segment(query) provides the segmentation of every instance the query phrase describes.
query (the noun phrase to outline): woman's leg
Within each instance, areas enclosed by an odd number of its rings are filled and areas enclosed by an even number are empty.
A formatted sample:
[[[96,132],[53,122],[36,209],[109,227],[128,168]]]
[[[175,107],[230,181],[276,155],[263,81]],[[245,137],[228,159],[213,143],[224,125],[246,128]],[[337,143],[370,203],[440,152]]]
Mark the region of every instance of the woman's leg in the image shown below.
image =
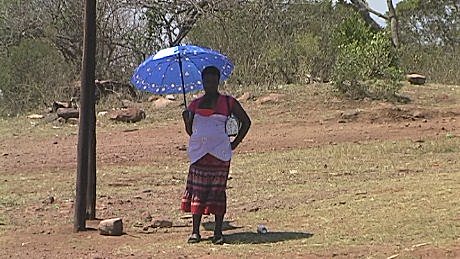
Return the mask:
[[[188,243],[197,243],[201,241],[201,237],[199,233],[200,224],[201,222],[202,214],[193,214],[193,226],[192,233],[188,240]]]
[[[199,236],[200,230],[199,232],[202,216],[202,214],[193,214],[193,225],[192,234],[198,234]]]
[[[222,228],[224,216],[223,214],[221,215],[215,215],[215,221],[214,236],[222,236]]]
[[[212,243],[217,245],[221,245],[225,243],[224,242],[222,231],[222,228],[224,216],[224,214],[220,215],[215,215],[215,221],[214,236],[212,240]]]

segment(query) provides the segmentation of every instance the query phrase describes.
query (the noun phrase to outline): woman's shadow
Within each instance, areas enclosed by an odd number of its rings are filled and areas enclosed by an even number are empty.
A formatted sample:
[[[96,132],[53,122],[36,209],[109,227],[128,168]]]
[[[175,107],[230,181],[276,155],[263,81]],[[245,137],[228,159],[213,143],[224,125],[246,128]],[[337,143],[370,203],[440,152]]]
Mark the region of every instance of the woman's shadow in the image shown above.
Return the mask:
[[[313,235],[312,233],[304,232],[281,231],[275,232],[269,232],[262,234],[246,231],[248,232],[243,232],[227,234],[224,234],[225,243],[230,244],[254,244],[273,243],[285,241],[289,240],[293,240],[304,239],[312,237]],[[223,227],[223,231],[237,229],[243,227],[232,226],[229,221],[224,221]],[[206,230],[211,231],[214,229],[214,222],[207,222],[202,224]]]

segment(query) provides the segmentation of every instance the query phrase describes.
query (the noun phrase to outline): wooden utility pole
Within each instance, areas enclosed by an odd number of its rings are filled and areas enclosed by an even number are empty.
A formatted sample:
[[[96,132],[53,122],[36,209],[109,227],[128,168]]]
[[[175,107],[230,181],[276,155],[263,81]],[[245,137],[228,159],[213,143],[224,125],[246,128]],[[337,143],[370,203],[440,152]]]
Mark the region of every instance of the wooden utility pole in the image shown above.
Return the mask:
[[[87,194],[86,215],[86,219],[93,220],[96,218],[96,158],[96,122],[95,105],[94,100],[91,106],[90,117],[91,115],[89,130],[90,139],[89,143],[88,162],[88,177]],[[93,100],[96,98],[92,98]]]
[[[87,197],[90,154],[93,138],[95,143],[95,131],[90,128],[96,124],[92,122],[94,116],[95,94],[95,62],[96,40],[96,0],[85,0],[84,38],[84,49],[83,53],[81,77],[80,113],[79,136],[78,141],[76,193],[74,223],[74,232],[86,230],[86,221]]]

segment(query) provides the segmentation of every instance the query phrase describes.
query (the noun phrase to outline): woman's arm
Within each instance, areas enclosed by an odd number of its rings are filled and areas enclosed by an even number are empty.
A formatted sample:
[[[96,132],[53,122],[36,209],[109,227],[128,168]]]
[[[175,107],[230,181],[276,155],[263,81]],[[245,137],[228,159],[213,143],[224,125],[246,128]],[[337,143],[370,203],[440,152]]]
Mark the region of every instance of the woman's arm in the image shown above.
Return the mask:
[[[182,113],[183,121],[184,121],[185,129],[188,135],[191,136],[192,134],[192,127],[194,115],[194,113],[188,110],[184,110]]]
[[[232,113],[239,119],[241,123],[241,127],[237,135],[233,141],[231,143],[231,147],[233,151],[241,142],[245,137],[251,125],[251,121],[249,117],[246,112],[238,101],[235,98],[234,102],[235,102],[232,108]]]

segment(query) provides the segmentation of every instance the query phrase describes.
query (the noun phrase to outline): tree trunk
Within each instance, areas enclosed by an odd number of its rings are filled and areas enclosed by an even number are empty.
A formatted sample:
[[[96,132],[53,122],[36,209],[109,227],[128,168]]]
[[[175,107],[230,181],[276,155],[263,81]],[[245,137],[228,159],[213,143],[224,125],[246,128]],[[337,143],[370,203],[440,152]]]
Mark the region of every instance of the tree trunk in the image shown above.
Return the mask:
[[[393,43],[396,48],[399,48],[400,43],[399,36],[399,24],[394,6],[392,2],[392,0],[387,0],[387,4],[389,12],[389,25],[390,25]]]

